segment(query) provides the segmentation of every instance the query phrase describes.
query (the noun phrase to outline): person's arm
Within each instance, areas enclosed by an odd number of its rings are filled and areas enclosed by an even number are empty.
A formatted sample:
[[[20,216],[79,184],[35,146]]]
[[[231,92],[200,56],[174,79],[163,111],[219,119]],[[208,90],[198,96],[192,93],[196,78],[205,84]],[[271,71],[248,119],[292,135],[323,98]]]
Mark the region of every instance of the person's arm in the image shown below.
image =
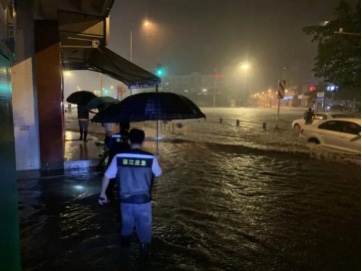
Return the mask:
[[[107,200],[106,191],[109,184],[109,180],[116,177],[117,169],[117,156],[113,157],[111,164],[110,164],[105,173],[102,182],[102,186],[100,196],[102,199],[103,197],[106,202]]]
[[[103,199],[107,200],[106,191],[109,184],[110,179],[106,176],[104,176],[102,182],[102,188],[101,190],[100,197],[105,198]]]
[[[152,170],[153,174],[157,177],[161,176],[162,172],[162,170],[158,162],[158,161],[157,157],[154,157],[153,160],[152,166]]]

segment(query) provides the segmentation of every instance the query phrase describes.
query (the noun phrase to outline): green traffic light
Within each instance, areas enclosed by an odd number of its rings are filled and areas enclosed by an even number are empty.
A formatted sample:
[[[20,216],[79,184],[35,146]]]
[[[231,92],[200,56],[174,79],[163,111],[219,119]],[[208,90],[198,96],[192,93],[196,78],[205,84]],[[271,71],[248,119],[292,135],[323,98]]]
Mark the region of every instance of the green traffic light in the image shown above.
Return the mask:
[[[162,69],[158,69],[156,72],[158,76],[162,76],[164,73]]]
[[[160,63],[158,63],[155,71],[157,76],[160,77],[164,76],[165,75],[165,71],[163,67]]]

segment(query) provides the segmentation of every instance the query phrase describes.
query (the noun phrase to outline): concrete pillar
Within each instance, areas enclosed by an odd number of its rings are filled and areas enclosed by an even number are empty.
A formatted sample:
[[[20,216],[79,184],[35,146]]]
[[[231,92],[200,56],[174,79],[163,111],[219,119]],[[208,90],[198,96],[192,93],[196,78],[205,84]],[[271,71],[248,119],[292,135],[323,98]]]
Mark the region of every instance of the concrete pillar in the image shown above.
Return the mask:
[[[18,1],[17,7],[16,42],[16,62],[12,67],[12,77],[13,99],[14,121],[14,130],[16,146],[16,165],[17,171],[40,170],[39,132],[38,117],[34,66],[35,64],[34,58],[35,48],[34,30],[33,9],[33,5],[32,1]]]
[[[13,2],[8,1],[6,9],[4,5],[0,5],[0,121],[1,125],[0,140],[0,170],[1,174],[0,181],[0,200],[1,198],[0,208],[0,270],[12,270],[16,271],[21,270],[20,256],[19,233],[18,202],[16,168],[15,149],[13,111],[12,100],[13,94],[10,79],[10,70],[15,52],[14,46],[14,36],[10,36],[8,27],[14,25],[15,17],[10,17],[9,9],[12,10]]]
[[[57,21],[41,20],[36,20],[34,24],[35,42],[35,71],[37,76],[36,81],[38,108],[39,128],[40,150],[41,171],[52,170],[63,170],[64,166],[64,125],[63,94],[62,87],[60,45],[59,40],[58,25]]]
[[[0,152],[1,156],[0,165],[1,178],[0,183],[0,196],[1,200],[0,207],[0,212],[1,216],[0,223],[0,270],[21,270],[20,265],[19,227],[18,208],[18,199],[16,171],[15,146],[13,119],[13,114],[11,102],[11,98],[12,94],[10,84],[10,61],[0,54],[0,82],[1,86],[0,93],[0,120],[1,124],[0,143]]]

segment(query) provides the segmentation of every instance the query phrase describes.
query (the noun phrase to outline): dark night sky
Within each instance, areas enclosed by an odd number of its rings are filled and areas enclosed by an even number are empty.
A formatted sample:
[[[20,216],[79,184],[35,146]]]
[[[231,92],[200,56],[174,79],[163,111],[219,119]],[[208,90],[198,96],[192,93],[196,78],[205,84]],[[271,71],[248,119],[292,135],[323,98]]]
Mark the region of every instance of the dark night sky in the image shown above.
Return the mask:
[[[316,45],[310,42],[311,38],[305,35],[301,29],[305,26],[320,24],[324,21],[333,19],[333,13],[340,0],[199,0],[136,0],[128,1],[116,0],[111,12],[111,30],[109,47],[117,53],[128,59],[130,49],[130,32],[132,28],[133,40],[133,61],[142,67],[148,69],[154,69],[158,62],[166,68],[169,75],[188,74],[195,72],[200,72],[206,74],[213,74],[215,67],[222,72],[226,72],[246,60],[250,63],[255,87],[266,87],[279,79],[283,67],[289,67],[297,64],[304,68],[304,72],[308,74],[313,65],[313,58],[316,54]],[[147,32],[142,27],[142,20],[147,17],[154,23],[154,29]],[[357,0],[350,0],[352,4]]]

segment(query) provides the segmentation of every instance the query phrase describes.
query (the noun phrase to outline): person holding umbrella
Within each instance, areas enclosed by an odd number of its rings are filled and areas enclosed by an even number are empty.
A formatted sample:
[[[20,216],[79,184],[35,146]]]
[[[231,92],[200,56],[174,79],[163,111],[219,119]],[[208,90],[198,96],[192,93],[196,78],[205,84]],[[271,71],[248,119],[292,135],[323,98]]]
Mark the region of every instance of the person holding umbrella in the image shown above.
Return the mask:
[[[81,105],[77,105],[77,112],[79,127],[80,136],[79,140],[83,140],[85,142],[87,141],[87,137],[89,124],[89,112],[87,108],[87,107]]]
[[[108,168],[113,158],[116,154],[121,153],[127,152],[130,150],[129,137],[130,122],[127,120],[122,120],[119,124],[120,132],[112,135],[109,139],[106,144],[107,150],[101,158],[97,168],[99,171],[103,166],[103,164],[108,156],[108,160],[106,168]],[[116,183],[116,178],[111,178],[106,193],[108,200],[108,204],[113,198],[113,193],[114,187]]]
[[[152,233],[152,217],[151,192],[154,176],[158,177],[162,175],[162,170],[155,155],[142,150],[142,146],[145,138],[145,134],[143,130],[135,129],[131,129],[129,136],[131,148],[127,153],[120,153],[115,156],[104,174],[100,196],[98,202],[102,205],[108,201],[106,191],[111,178],[117,178],[118,188],[120,200],[120,205],[122,221],[121,234],[121,241],[122,247],[127,248],[130,246],[130,241],[134,226],[136,226],[136,231],[140,244],[140,258],[144,260],[148,260]]]
[[[69,103],[76,104],[77,106],[77,110],[79,126],[80,136],[79,140],[84,140],[85,143],[87,140],[88,129],[89,123],[89,112],[87,106],[87,105],[93,98],[97,97],[94,93],[89,91],[83,90],[75,92],[74,92],[69,95],[66,100]]]

